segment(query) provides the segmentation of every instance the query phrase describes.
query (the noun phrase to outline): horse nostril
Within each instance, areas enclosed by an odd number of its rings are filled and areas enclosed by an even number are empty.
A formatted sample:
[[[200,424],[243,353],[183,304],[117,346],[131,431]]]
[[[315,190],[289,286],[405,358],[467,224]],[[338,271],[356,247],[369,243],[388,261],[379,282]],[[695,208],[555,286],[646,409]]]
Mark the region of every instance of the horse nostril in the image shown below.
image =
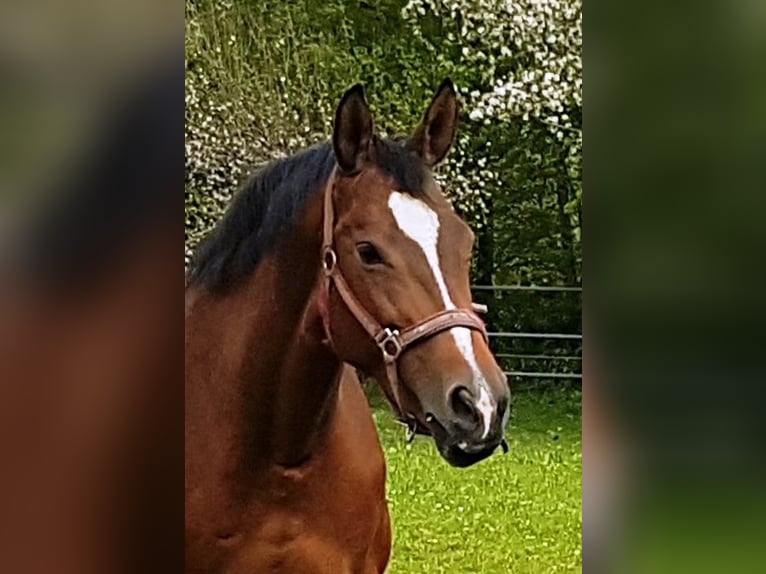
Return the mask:
[[[450,396],[450,406],[459,419],[468,420],[474,423],[478,423],[478,414],[474,403],[473,396],[467,388],[463,386],[458,386],[451,391]]]

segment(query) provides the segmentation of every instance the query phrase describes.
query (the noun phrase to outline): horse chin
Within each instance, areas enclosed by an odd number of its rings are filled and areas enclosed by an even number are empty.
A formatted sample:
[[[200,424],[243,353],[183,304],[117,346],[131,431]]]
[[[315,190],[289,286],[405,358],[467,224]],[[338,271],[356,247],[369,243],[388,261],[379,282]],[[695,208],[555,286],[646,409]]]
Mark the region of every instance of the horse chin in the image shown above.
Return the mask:
[[[474,453],[470,453],[463,450],[455,444],[441,445],[437,441],[437,447],[441,455],[449,464],[455,467],[463,468],[471,466],[492,455],[497,448],[497,445]]]
[[[500,443],[491,445],[484,449],[470,453],[459,446],[459,441],[455,440],[441,424],[435,418],[431,418],[431,421],[428,426],[437,448],[442,457],[452,466],[462,468],[471,466],[492,455],[496,450]]]

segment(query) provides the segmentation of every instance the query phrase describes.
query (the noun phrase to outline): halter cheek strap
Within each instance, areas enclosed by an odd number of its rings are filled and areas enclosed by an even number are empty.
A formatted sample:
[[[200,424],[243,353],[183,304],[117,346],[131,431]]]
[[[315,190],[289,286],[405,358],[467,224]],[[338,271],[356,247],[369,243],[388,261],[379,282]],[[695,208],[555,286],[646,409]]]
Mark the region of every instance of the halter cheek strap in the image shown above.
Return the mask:
[[[327,339],[332,342],[329,314],[329,295],[332,284],[350,312],[379,348],[381,352],[393,396],[394,405],[401,417],[414,418],[404,410],[401,398],[397,362],[402,353],[411,347],[437,334],[455,327],[462,327],[478,331],[487,342],[486,329],[483,322],[471,309],[448,309],[425,318],[419,322],[400,331],[382,326],[364,307],[352,292],[339,267],[337,254],[334,248],[334,219],[333,194],[337,167],[331,172],[324,194],[322,262],[324,277],[320,305],[320,310]],[[478,310],[484,310],[480,305],[473,305]]]

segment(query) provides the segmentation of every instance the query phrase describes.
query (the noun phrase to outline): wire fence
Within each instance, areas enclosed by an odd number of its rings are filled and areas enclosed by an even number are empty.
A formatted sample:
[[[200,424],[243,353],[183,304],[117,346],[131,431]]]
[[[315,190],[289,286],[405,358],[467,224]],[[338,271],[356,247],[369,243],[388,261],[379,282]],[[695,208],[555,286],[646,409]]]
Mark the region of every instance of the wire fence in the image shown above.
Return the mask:
[[[497,329],[488,333],[490,343],[507,376],[519,378],[531,382],[558,381],[567,380],[577,382],[582,380],[582,333],[506,331],[499,325],[491,325]],[[512,292],[517,291],[559,293],[582,293],[582,286],[533,286],[511,285],[474,285],[472,291]],[[530,344],[539,347],[539,352],[527,351]],[[518,346],[523,346],[525,350],[519,351]]]

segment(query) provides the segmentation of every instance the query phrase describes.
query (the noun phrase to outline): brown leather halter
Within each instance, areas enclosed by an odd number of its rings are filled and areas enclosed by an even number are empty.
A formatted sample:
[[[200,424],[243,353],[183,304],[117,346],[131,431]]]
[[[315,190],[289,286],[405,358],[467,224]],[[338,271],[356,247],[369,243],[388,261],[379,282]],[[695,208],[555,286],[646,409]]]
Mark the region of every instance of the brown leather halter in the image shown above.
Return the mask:
[[[408,425],[413,434],[417,429],[417,418],[404,410],[401,402],[397,366],[397,360],[407,349],[429,338],[454,327],[463,327],[480,332],[487,342],[487,334],[484,322],[470,309],[448,309],[427,317],[415,324],[400,330],[382,326],[364,307],[352,292],[339,267],[337,254],[334,248],[334,230],[335,218],[333,200],[337,167],[331,172],[324,194],[324,211],[322,256],[322,264],[324,272],[322,316],[327,339],[332,343],[328,306],[330,286],[334,285],[338,293],[350,312],[369,335],[381,351],[393,397],[393,403],[404,423]],[[474,304],[475,308],[481,310],[482,306]]]

